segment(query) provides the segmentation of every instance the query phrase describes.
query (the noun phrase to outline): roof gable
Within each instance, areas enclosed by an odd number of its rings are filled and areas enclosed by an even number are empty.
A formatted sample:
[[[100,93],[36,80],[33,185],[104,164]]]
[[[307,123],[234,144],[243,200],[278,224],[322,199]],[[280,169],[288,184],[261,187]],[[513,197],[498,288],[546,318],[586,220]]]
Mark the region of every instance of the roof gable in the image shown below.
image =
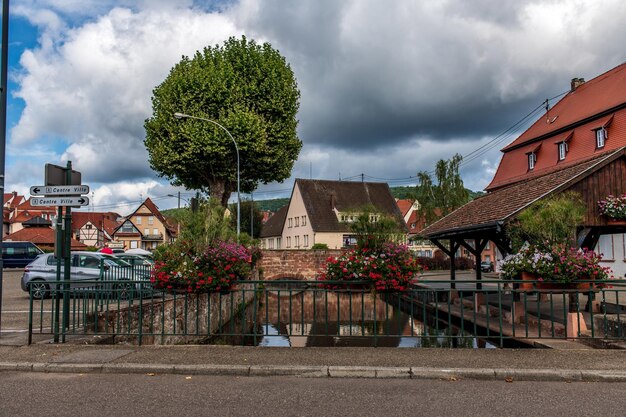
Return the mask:
[[[281,236],[287,214],[290,205],[286,205],[281,208],[264,223],[261,228],[260,237],[263,238]]]
[[[293,188],[297,187],[302,198],[312,229],[316,232],[326,232],[349,231],[349,225],[339,222],[335,210],[339,212],[348,212],[360,210],[367,206],[372,206],[378,211],[394,218],[401,227],[406,228],[402,215],[390,191],[388,184],[384,183],[360,182],[297,179]]]

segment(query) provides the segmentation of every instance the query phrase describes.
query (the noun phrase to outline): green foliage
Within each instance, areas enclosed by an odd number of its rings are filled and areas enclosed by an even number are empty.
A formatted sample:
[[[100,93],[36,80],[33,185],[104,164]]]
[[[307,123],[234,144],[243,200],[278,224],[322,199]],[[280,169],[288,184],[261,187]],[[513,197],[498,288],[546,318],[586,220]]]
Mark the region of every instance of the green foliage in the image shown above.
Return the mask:
[[[225,210],[216,199],[200,200],[198,211],[194,212],[188,208],[179,213],[180,232],[178,240],[189,242],[195,251],[201,251],[216,241],[236,240],[236,233],[230,226],[230,220],[225,214]]]
[[[350,230],[356,237],[357,247],[364,250],[380,250],[385,243],[393,242],[397,243],[403,239],[403,231],[395,220],[396,219],[378,212],[373,206],[367,206],[356,212],[356,218],[353,222],[349,223]]]
[[[254,226],[252,230],[253,232],[253,238],[259,238],[262,224],[263,215],[259,209],[256,202],[253,202],[249,200],[242,200],[240,206],[241,210],[240,227],[241,232],[244,233],[251,234],[251,224]],[[231,213],[230,220],[231,218],[231,227],[236,230],[237,222],[237,204],[236,203],[228,205]]]
[[[316,243],[310,248],[313,250],[326,250],[328,249],[328,245],[324,243]]]
[[[281,208],[289,203],[290,199],[288,198],[280,198],[278,199],[274,199],[255,201],[259,210],[262,211],[270,211],[275,213]]]
[[[570,246],[575,246],[576,228],[584,220],[585,208],[579,194],[572,192],[567,192],[538,201],[520,213],[517,218],[507,225],[507,234],[515,251],[519,250],[526,241],[532,245],[549,247],[555,244],[564,243]]]
[[[428,225],[429,224],[450,213],[468,202],[470,198],[468,191],[463,185],[459,172],[459,166],[462,160],[462,155],[456,154],[451,160],[439,160],[435,169],[435,178],[436,182],[434,182],[429,173],[423,171],[418,173],[418,184],[415,190],[415,196],[420,205],[420,214],[424,216]]]
[[[207,47],[195,54],[193,58],[185,57],[173,67],[166,79],[154,89],[152,98],[153,114],[145,123],[146,137],[144,142],[148,150],[151,168],[174,184],[208,192],[226,206],[229,196],[237,187],[237,162],[234,144],[226,132],[210,122],[193,119],[176,120],[173,115],[178,112],[212,120],[223,126],[231,133],[240,150],[241,192],[252,192],[258,184],[287,179],[302,146],[296,132],[300,93],[292,70],[281,55],[267,43],[260,45],[244,37],[237,39],[232,37],[221,46]]]

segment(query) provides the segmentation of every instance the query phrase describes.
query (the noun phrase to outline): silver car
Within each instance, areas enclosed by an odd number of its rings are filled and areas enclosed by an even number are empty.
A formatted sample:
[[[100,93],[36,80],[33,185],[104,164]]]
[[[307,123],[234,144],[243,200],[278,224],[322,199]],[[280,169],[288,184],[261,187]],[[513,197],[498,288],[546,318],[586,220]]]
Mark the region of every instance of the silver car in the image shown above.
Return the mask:
[[[96,252],[81,251],[71,253],[70,288],[74,291],[79,289],[92,290],[100,287],[97,281],[122,281],[118,284],[111,285],[117,290],[121,292],[121,296],[126,297],[132,296],[134,286],[130,281],[149,278],[145,272],[137,271],[129,264],[113,256]],[[50,295],[51,283],[57,281],[56,270],[57,259],[53,253],[48,253],[39,256],[32,262],[26,266],[21,281],[22,290],[28,292],[32,289],[33,298],[40,299]],[[61,280],[63,280],[63,264],[61,270]]]

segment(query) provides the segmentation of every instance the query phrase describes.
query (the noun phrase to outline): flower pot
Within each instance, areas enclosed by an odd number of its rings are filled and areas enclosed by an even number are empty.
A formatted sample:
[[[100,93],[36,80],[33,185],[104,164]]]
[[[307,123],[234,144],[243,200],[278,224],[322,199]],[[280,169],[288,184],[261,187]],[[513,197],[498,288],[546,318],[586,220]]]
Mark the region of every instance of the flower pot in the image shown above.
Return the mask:
[[[619,219],[611,218],[607,218],[607,224],[610,226],[626,226],[626,219]]]
[[[527,272],[522,272],[520,276],[522,282],[519,282],[519,289],[525,291],[532,290],[578,290],[582,291],[589,290],[596,287],[590,282],[571,282],[567,283],[550,281],[538,281],[539,277],[535,274]]]

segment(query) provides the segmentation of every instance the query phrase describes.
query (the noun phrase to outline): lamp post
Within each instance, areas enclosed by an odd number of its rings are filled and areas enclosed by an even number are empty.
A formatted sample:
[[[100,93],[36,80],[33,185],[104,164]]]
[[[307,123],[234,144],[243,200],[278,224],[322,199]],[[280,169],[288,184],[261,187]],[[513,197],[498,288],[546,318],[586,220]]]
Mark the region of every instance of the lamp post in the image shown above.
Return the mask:
[[[219,127],[225,131],[231,139],[234,145],[236,150],[237,162],[237,242],[239,242],[240,228],[240,163],[239,150],[236,142],[230,132],[223,126],[219,123],[213,120],[206,118],[193,116],[183,113],[177,112],[173,114],[176,119],[188,118],[195,119],[205,121],[213,124]]]
[[[181,199],[186,202],[187,202],[187,204],[191,205],[191,204],[189,200],[183,197],[182,198],[179,191],[177,196],[172,194],[169,194],[166,196],[176,198],[178,199],[178,207],[180,210],[180,201]]]

